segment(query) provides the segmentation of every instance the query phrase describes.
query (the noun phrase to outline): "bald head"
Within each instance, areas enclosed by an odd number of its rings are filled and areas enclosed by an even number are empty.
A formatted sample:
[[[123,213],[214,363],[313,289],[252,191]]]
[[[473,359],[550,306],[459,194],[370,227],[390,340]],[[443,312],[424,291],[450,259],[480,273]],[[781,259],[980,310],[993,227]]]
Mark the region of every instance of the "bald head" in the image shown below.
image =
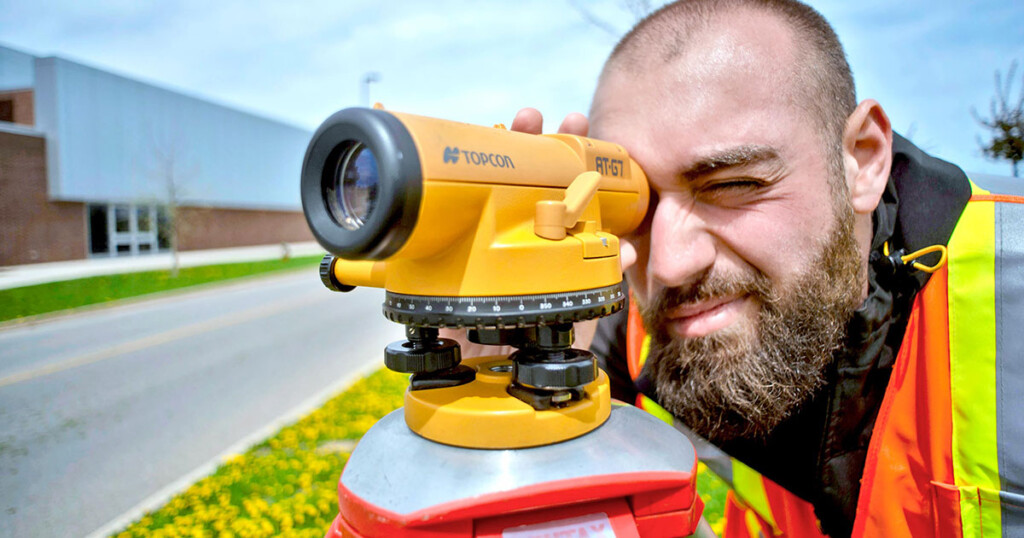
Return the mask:
[[[601,78],[602,82],[611,76],[664,67],[687,55],[706,55],[724,27],[749,32],[760,32],[759,24],[780,27],[781,31],[772,32],[765,28],[763,42],[774,59],[779,90],[787,93],[790,101],[810,118],[824,140],[829,152],[836,151],[841,141],[846,119],[856,106],[854,82],[841,45],[833,30],[823,17],[810,7],[792,0],[681,0],[665,6],[643,20],[618,43],[605,65]],[[725,59],[708,55],[703,60],[714,70],[716,61],[735,61],[735,55]],[[750,26],[751,20],[760,22]]]

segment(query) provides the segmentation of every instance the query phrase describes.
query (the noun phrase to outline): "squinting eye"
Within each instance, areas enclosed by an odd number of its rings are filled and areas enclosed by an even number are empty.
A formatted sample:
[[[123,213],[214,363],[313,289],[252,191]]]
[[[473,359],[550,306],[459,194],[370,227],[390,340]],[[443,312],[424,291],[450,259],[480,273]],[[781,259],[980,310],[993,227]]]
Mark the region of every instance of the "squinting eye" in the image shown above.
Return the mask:
[[[750,190],[758,188],[761,186],[761,182],[750,180],[745,180],[743,181],[731,181],[714,183],[705,187],[705,190],[712,191]]]
[[[731,204],[749,201],[750,196],[758,192],[765,185],[761,182],[756,180],[733,180],[729,181],[722,181],[709,183],[699,188],[696,193],[697,198],[712,204]]]

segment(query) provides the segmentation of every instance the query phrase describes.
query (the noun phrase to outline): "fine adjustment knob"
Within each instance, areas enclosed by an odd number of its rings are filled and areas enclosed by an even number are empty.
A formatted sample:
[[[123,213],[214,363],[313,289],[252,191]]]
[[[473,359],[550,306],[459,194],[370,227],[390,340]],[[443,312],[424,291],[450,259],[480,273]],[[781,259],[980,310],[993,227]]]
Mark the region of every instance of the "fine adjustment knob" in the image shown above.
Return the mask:
[[[432,340],[419,340],[397,341],[388,345],[385,350],[385,365],[391,370],[399,372],[412,374],[433,372],[453,368],[461,363],[461,354],[459,344],[454,340],[441,338]]]
[[[588,351],[576,349],[568,349],[556,352],[548,352],[531,349],[516,351],[510,358],[514,365],[513,377],[518,385],[530,388],[549,390],[561,390],[579,387],[595,380],[598,374],[598,368],[594,355]]]
[[[347,292],[355,289],[355,286],[346,285],[338,281],[334,273],[334,265],[337,260],[335,256],[328,254],[323,257],[320,263],[320,267],[319,271],[321,280],[325,286],[332,291]]]

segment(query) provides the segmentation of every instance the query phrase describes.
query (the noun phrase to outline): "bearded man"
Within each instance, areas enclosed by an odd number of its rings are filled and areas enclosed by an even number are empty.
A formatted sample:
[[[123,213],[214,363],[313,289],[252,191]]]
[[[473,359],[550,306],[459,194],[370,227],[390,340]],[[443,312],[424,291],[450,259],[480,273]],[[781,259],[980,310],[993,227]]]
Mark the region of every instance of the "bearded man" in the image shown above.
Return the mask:
[[[627,241],[622,253],[632,297],[631,313],[601,320],[593,347],[613,379],[613,395],[629,402],[640,393],[667,409],[679,423],[730,456],[715,469],[738,489],[729,496],[727,536],[747,536],[753,520],[766,536],[974,535],[1024,531],[1024,423],[1012,409],[1016,388],[1024,385],[1024,342],[1008,319],[1024,321],[1024,274],[1020,266],[1024,229],[1021,198],[991,195],[970,182],[958,167],[928,156],[894,133],[882,107],[872,99],[856,102],[853,80],[839,41],[826,21],[811,8],[791,0],[686,0],[664,7],[637,25],[616,47],[604,67],[588,118],[568,116],[560,131],[618,142],[643,167],[653,191],[646,223]],[[512,129],[539,134],[542,122],[537,110],[524,109]],[[919,259],[907,254],[931,246],[949,247],[949,264],[936,253]]]

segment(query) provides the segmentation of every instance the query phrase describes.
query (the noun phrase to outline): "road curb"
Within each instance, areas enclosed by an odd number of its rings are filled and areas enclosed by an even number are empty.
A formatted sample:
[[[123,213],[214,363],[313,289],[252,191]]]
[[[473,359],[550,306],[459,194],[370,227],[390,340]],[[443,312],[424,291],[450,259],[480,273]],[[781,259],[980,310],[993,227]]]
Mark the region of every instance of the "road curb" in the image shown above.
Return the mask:
[[[146,514],[162,506],[174,496],[184,491],[193,484],[215,472],[217,468],[232,457],[242,453],[278,432],[282,428],[298,420],[320,408],[332,398],[348,389],[360,379],[383,367],[379,357],[375,357],[364,366],[312,396],[266,425],[237,441],[216,456],[174,481],[158,490],[125,512],[88,534],[85,538],[104,538],[120,531]]]

